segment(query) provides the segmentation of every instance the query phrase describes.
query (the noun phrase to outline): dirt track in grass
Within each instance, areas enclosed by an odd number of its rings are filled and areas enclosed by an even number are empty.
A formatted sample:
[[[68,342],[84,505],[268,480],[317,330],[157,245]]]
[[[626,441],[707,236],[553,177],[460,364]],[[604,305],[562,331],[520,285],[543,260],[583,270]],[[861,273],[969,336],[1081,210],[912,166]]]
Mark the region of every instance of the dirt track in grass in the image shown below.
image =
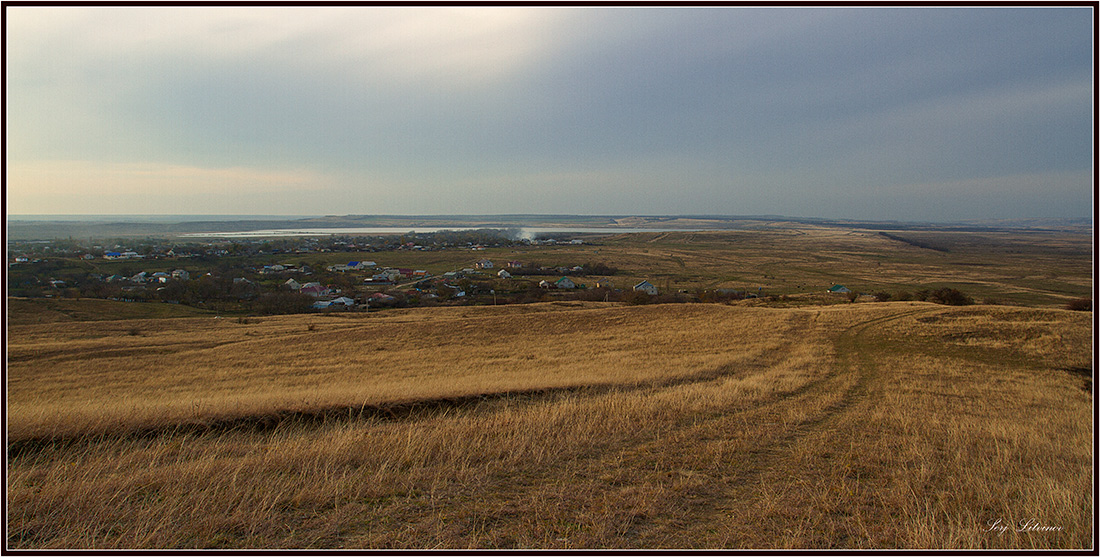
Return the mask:
[[[1057,310],[896,303],[777,309],[700,305],[630,307],[589,303],[405,311],[367,317],[320,320],[287,316],[242,323],[197,319],[143,321],[144,336],[131,335],[132,322],[29,324],[11,328],[9,350],[20,356],[9,367],[8,547],[15,548],[215,547],[230,548],[1091,548],[1091,395],[1071,369],[1091,369],[1091,316]],[[1035,521],[1046,529],[999,531],[997,523]],[[86,360],[66,357],[72,342],[102,357]]]

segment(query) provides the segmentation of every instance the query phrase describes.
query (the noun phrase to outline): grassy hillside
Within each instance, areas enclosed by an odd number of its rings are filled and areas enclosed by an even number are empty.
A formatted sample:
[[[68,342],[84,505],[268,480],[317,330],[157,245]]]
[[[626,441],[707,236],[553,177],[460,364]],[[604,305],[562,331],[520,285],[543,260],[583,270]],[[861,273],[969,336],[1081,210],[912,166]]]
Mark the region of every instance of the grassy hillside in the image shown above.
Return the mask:
[[[589,237],[588,244],[488,249],[484,251],[395,252],[304,255],[298,259],[319,266],[352,260],[371,260],[385,266],[425,269],[434,274],[472,266],[474,262],[485,257],[499,264],[513,260],[550,267],[603,263],[621,271],[612,278],[617,288],[627,288],[645,279],[666,291],[726,288],[780,295],[819,293],[837,283],[858,292],[913,292],[920,289],[957,288],[980,301],[1037,307],[1062,307],[1072,299],[1092,296],[1092,238],[1084,234],[1024,231],[1004,232],[948,232],[894,231],[885,236],[878,231],[776,222],[752,231],[690,232],[658,232]],[[579,280],[594,285],[595,276]],[[273,255],[264,261],[278,262]]]
[[[954,308],[914,302],[781,309],[694,304],[625,307],[590,302],[400,310],[379,313],[234,319],[173,319],[11,324],[8,350],[8,546],[12,548],[468,548],[1092,548],[1092,454],[1091,313],[990,306]]]
[[[133,303],[109,300],[93,299],[37,298],[33,299],[9,297],[7,301],[7,320],[9,325],[22,325],[38,323],[46,323],[135,319],[149,319],[191,317],[213,317],[213,313],[205,310],[176,304],[154,303]]]

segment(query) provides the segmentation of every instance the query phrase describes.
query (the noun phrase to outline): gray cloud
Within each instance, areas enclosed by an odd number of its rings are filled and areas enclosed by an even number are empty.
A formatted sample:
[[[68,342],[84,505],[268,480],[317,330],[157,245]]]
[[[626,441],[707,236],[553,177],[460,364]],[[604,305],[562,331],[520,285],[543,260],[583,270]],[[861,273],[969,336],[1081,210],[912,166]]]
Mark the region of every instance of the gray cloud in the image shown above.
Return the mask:
[[[1086,216],[1092,185],[1092,10],[1087,8],[793,8],[380,9],[374,8],[8,8],[8,162],[80,161],[80,168],[115,175],[130,164],[207,169],[201,176],[316,176],[330,195],[289,191],[275,183],[270,207],[300,207],[303,213],[332,212],[318,199],[341,199],[348,212],[439,212],[764,213],[832,217],[902,218],[923,195],[955,199],[951,217]],[[8,183],[12,211],[43,212],[30,192],[67,185]],[[1038,204],[1019,176],[1045,176],[1058,182]],[[1003,182],[1006,200],[994,207],[967,192],[974,182],[990,189]],[[187,207],[187,213],[218,212],[216,192],[207,207]],[[95,194],[71,183],[68,200]],[[142,201],[143,212],[158,205],[153,197]],[[934,216],[941,204],[928,202],[926,212]],[[374,205],[379,195],[388,195],[388,206]],[[163,212],[182,212],[167,201]],[[256,213],[285,212],[258,206]]]

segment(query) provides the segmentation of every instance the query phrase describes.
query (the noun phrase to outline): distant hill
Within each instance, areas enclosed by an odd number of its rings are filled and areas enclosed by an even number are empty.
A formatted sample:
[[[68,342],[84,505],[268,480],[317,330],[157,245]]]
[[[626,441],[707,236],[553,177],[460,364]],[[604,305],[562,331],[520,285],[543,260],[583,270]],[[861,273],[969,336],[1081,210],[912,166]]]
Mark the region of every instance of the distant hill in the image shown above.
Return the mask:
[[[120,215],[116,217],[90,216],[83,220],[78,216],[67,216],[49,220],[50,216],[9,217],[7,221],[8,238],[14,240],[78,239],[165,236],[210,232],[243,232],[255,230],[290,228],[408,227],[565,227],[602,227],[734,230],[749,230],[784,223],[881,230],[970,231],[1027,230],[1051,230],[1090,233],[1093,225],[1091,218],[986,220],[951,223],[852,220],[778,216],[680,215],[657,216],[633,215],[518,215],[335,215],[315,217],[229,217],[181,215],[174,222],[171,216]]]

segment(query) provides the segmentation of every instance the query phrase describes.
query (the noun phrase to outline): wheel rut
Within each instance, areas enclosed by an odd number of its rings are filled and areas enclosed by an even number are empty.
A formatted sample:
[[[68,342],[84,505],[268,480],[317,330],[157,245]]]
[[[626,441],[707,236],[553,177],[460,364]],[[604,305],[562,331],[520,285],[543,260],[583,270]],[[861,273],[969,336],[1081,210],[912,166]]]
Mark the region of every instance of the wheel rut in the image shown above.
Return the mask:
[[[658,526],[648,537],[666,538],[668,546],[693,547],[759,547],[766,542],[768,533],[746,530],[739,524],[730,524],[731,518],[745,513],[746,504],[759,500],[760,490],[781,490],[804,489],[806,478],[785,478],[793,484],[768,487],[776,470],[781,470],[793,460],[793,452],[802,440],[815,435],[830,436],[843,417],[855,410],[866,397],[878,372],[861,342],[875,326],[936,310],[918,309],[866,320],[848,327],[832,341],[836,351],[836,361],[829,371],[818,379],[745,411],[740,423],[744,426],[754,419],[761,421],[750,424],[759,430],[746,449],[733,453],[735,461],[711,472],[712,479],[694,498],[691,508],[684,512],[692,518]],[[720,418],[707,425],[716,428],[730,428],[739,422],[726,418]],[[822,397],[832,397],[832,401],[811,411]],[[727,524],[726,532],[714,531],[714,524]]]

